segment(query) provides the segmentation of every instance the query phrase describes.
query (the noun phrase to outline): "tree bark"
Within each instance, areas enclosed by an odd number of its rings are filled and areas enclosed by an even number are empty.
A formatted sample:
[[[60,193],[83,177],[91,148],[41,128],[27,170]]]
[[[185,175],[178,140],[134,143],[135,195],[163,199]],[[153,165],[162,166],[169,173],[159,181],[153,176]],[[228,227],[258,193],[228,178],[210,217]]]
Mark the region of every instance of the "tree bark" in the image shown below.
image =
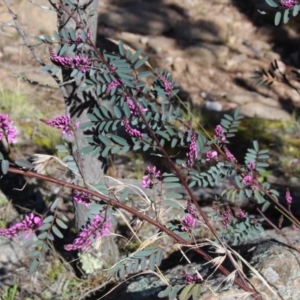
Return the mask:
[[[78,91],[84,82],[76,80],[70,83],[72,80],[71,74],[72,70],[62,69],[63,78],[65,93],[65,102],[66,114],[71,115],[71,122],[74,126],[78,122],[81,124],[89,121],[87,114],[98,102],[95,93],[91,92],[80,92]],[[73,154],[79,168],[84,181],[90,184],[101,182],[104,174],[103,163],[96,157],[89,155],[80,155],[78,150],[88,145],[85,134],[83,130],[78,129],[75,132],[74,138],[71,142],[75,145],[77,149]],[[87,0],[79,0],[75,2],[78,8],[75,10],[68,6],[66,8],[85,28],[89,28],[91,32],[93,42],[95,43],[97,34],[98,4],[98,0],[94,0],[90,2]],[[106,236],[101,244],[101,255],[102,259],[104,257],[106,266],[113,264],[118,260],[118,248],[112,236]],[[81,31],[76,25],[76,23],[65,10],[61,9],[58,18],[58,24],[60,36],[63,28],[68,29],[73,28],[78,36]],[[86,217],[89,213],[89,209],[84,204],[74,203],[75,209],[75,219],[77,232],[86,224]],[[95,12],[94,16],[88,18],[88,15],[94,10]],[[66,54],[63,55],[71,57],[76,55],[76,53]]]

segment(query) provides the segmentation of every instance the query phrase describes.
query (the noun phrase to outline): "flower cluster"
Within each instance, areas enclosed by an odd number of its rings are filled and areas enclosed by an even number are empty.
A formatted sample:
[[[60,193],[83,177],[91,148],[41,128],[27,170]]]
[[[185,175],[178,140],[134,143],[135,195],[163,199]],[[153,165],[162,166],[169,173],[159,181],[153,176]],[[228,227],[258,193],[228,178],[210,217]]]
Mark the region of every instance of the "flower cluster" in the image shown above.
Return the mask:
[[[25,237],[28,237],[29,234],[36,231],[42,224],[43,223],[40,217],[35,215],[31,212],[30,214],[26,216],[24,220],[18,223],[17,223],[9,228],[5,229],[0,229],[0,236],[4,236],[8,238],[12,238],[17,236],[21,234],[21,233],[25,233]]]
[[[244,184],[247,186],[252,186],[253,189],[255,189],[259,186],[257,174],[253,171],[255,171],[255,162],[249,162],[247,166],[247,167],[250,172],[246,175],[243,177],[242,182]]]
[[[246,214],[245,213],[242,209],[238,209],[235,213],[235,217],[240,220],[243,220],[247,218]]]
[[[279,3],[282,7],[287,8],[291,8],[297,4],[299,4],[298,0],[289,0],[283,1],[285,0],[279,0]]]
[[[250,171],[254,171],[256,167],[255,164],[256,163],[252,161],[248,163],[247,167]]]
[[[203,280],[199,274],[191,275],[187,275],[189,274],[184,273],[184,275],[183,275],[185,280],[187,284],[191,284],[200,280]]]
[[[167,97],[170,97],[172,93],[173,87],[174,89],[172,82],[171,82],[165,77],[161,74],[158,74],[159,79],[163,82],[164,88],[165,93]]]
[[[129,122],[128,118],[124,117],[123,120],[123,125],[124,123],[125,130],[131,137],[135,137],[136,138],[141,139],[143,138],[143,134],[138,130],[137,129],[133,129],[129,124]]]
[[[4,136],[7,140],[10,143],[15,143],[16,141],[17,130],[16,129],[13,125],[13,121],[9,121],[9,118],[7,114],[0,114],[0,142]]]
[[[72,125],[71,124],[71,120],[69,115],[60,115],[62,116],[58,116],[51,120],[41,120],[47,125],[61,130],[62,134],[66,134],[69,137],[73,135],[74,135],[74,129]],[[79,122],[77,122],[74,127],[77,129],[79,126]]]
[[[188,214],[184,216],[181,220],[181,221],[183,225],[181,228],[181,230],[185,231],[189,231],[196,226],[196,221],[194,217],[192,215]]]
[[[217,161],[218,161],[218,155],[217,151],[211,151],[211,150],[205,153],[205,160],[208,162],[213,159]]]
[[[107,88],[107,93],[108,93],[115,88],[121,85],[122,83],[122,81],[117,79],[118,80],[115,80],[111,82],[110,83]]]
[[[253,182],[253,177],[250,175],[246,175],[242,180],[242,182],[246,185],[251,185]]]
[[[287,203],[289,204],[287,205],[291,205],[292,201],[292,199],[289,189],[288,190],[287,188],[285,198]]]
[[[225,210],[224,208],[221,213],[223,219],[222,220],[222,225],[225,227],[227,227],[230,221],[231,217],[232,213],[231,215],[231,210],[229,206],[227,206]]]
[[[234,156],[228,149],[226,146],[223,146],[223,148],[225,152],[226,158],[235,163],[237,162],[236,158]]]
[[[193,130],[192,134],[191,139],[189,146],[189,150],[187,154],[186,155],[188,159],[187,164],[188,167],[192,168],[194,164],[194,163],[198,156],[197,145],[197,136],[195,132]]]
[[[72,57],[65,57],[57,55],[53,49],[54,48],[49,47],[50,58],[53,63],[61,67],[66,68],[77,68],[81,67],[81,70],[84,74],[90,66],[91,68],[92,66],[92,62],[86,57],[78,57],[80,56]]]
[[[215,131],[215,138],[217,138],[219,140],[223,142],[226,141],[226,138],[224,134],[224,131],[221,125],[217,125],[214,131]]]
[[[85,206],[89,206],[91,203],[90,197],[91,197],[88,193],[75,190],[74,191],[72,197],[74,201],[78,202],[76,203],[81,203],[85,205]]]
[[[130,110],[131,114],[137,116],[139,115],[139,111],[136,106],[135,104],[130,97],[127,96],[125,99],[125,101],[127,104]],[[148,110],[147,108],[143,108],[138,102],[137,105],[140,109],[143,112],[149,111]]]
[[[160,174],[161,175],[159,170],[158,169],[157,171],[155,166],[151,168],[152,167],[148,166],[146,171],[145,172],[145,176],[143,176],[142,187],[143,188],[153,188],[153,186],[160,183],[161,181],[157,178],[160,178]]]
[[[110,233],[109,229],[111,225],[109,221],[110,220],[103,220],[103,219],[100,215],[96,215],[90,223],[90,224],[85,227],[80,233],[79,235],[72,244],[65,245],[64,248],[68,251],[72,251],[81,249],[82,250],[86,250],[94,241],[94,240],[99,238]]]
[[[69,44],[75,44],[73,43],[78,44],[79,44],[83,42],[82,37],[79,35],[78,35],[75,42],[71,40],[68,41]],[[87,38],[88,38],[90,39],[92,35],[90,28],[89,30],[88,28],[86,34]]]
[[[187,211],[193,218],[198,219],[199,219],[199,216],[197,212],[193,209],[191,201],[189,199],[187,206]]]

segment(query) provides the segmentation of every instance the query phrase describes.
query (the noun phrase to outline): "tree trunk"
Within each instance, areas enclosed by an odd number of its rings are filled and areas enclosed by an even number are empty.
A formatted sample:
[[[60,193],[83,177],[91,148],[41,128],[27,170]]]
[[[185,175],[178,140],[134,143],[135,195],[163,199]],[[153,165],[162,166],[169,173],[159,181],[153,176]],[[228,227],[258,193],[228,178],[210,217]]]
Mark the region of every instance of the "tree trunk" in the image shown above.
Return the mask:
[[[65,101],[66,113],[71,116],[71,121],[73,125],[78,122],[81,124],[89,121],[87,114],[97,102],[96,95],[92,92],[78,92],[78,91],[84,81],[77,81],[69,83],[72,80],[71,75],[72,70],[62,69],[63,78],[65,93]],[[90,2],[86,0],[79,0],[75,2],[78,7],[84,7],[84,9],[73,9],[69,6],[65,7],[83,25],[86,24],[85,28],[89,28],[91,32],[93,42],[95,43],[97,34],[98,4],[98,0],[94,0]],[[79,168],[84,181],[90,184],[99,183],[104,174],[103,163],[96,157],[89,155],[81,156],[77,149],[73,154]],[[118,258],[118,248],[112,236],[107,236],[103,238],[106,242],[101,242],[101,257],[105,259],[104,264],[110,265],[116,262]],[[61,8],[61,13],[58,17],[58,24],[60,36],[63,28],[68,29],[73,28],[78,36],[81,31],[76,25],[75,21]],[[77,231],[79,231],[86,223],[86,217],[89,213],[88,209],[84,204],[74,203],[75,209],[75,219]],[[76,130],[74,137],[72,141],[77,148],[81,149],[86,146],[89,146],[83,130]],[[77,53],[70,53],[65,52],[64,56],[75,56]],[[94,16],[88,18],[89,12],[95,11]]]

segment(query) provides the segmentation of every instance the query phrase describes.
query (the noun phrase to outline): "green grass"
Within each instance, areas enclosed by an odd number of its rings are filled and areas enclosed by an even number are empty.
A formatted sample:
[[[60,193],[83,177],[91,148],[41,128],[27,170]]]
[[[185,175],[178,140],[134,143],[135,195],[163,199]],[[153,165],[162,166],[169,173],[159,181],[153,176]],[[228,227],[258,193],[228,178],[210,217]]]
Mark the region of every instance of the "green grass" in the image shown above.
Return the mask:
[[[47,126],[39,120],[52,118],[54,113],[48,108],[43,107],[43,100],[40,100],[29,97],[18,91],[11,91],[0,87],[0,112],[8,114],[10,118],[19,129],[19,134],[24,135],[25,139],[34,145],[45,148],[52,154],[55,150],[55,146],[61,143],[61,134],[59,130]]]

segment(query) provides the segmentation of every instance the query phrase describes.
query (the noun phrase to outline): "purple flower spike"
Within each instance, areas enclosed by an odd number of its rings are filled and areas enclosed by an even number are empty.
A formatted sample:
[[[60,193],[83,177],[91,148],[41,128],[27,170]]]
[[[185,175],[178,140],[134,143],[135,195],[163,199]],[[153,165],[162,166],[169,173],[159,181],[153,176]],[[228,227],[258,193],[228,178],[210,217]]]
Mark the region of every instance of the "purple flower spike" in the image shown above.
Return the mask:
[[[96,215],[90,223],[89,225],[88,225],[81,231],[79,235],[72,244],[65,245],[64,248],[68,251],[72,251],[81,249],[82,250],[86,250],[94,241],[94,240],[106,235],[110,233],[110,228],[111,224],[110,224],[109,220],[104,220],[100,215]]]
[[[221,125],[217,125],[215,129],[215,138],[219,139],[221,141],[225,141],[226,139],[225,134],[224,136],[224,131]]]
[[[159,79],[163,82],[164,86],[165,93],[167,97],[170,97],[172,93],[173,88],[174,88],[172,83],[165,77],[161,74],[159,74],[157,75]]]
[[[188,167],[192,168],[196,159],[198,158],[197,143],[197,136],[195,132],[193,131],[190,144],[189,145],[189,151],[186,155],[188,159],[187,164]]]
[[[285,0],[279,0],[279,3],[282,7],[287,8],[291,8],[300,2],[297,1],[299,0],[289,0],[283,1]]]
[[[253,161],[249,162],[247,166],[250,171],[251,171],[255,170],[255,166],[256,168],[255,163],[256,162],[251,162]]]
[[[251,185],[253,182],[253,177],[250,175],[246,175],[242,180],[242,182],[246,185]]]
[[[192,275],[189,275],[184,272],[184,278],[187,284],[191,284],[200,280],[204,280],[203,279],[199,274]]]
[[[124,117],[123,120],[124,128],[125,126],[125,131],[132,137],[134,137],[138,139],[142,139],[143,137],[143,135],[139,130],[131,128],[130,124],[129,126],[129,122],[128,118]]]
[[[230,152],[226,146],[224,146],[225,156],[226,154],[227,159],[228,159],[233,162],[236,163],[237,163],[237,161],[233,154]]]
[[[152,168],[148,166],[146,171],[144,177],[143,175],[142,188],[153,188],[153,186],[160,183],[161,182],[158,178],[160,177],[160,172],[158,169],[157,171],[155,166]]]
[[[77,68],[81,67],[81,71],[84,73],[86,72],[88,68],[92,67],[92,63],[88,58],[84,57],[78,57],[80,56],[72,57],[65,57],[57,55],[53,49],[54,48],[49,47],[50,58],[51,60],[54,64],[63,68]]]
[[[188,201],[187,207],[187,211],[193,218],[198,219],[199,219],[199,216],[197,212],[193,209],[191,201]]]
[[[121,85],[122,83],[123,82],[119,80],[115,80],[111,82],[110,83],[107,88],[107,93],[108,93],[115,88]]]
[[[181,228],[183,231],[190,231],[190,229],[194,228],[196,224],[196,220],[195,219],[192,215],[188,214],[184,216],[181,221],[183,225]]]
[[[290,205],[292,204],[292,199],[289,189],[287,189],[286,192],[285,198],[289,206]]]
[[[242,209],[239,209],[236,213],[236,217],[241,220],[247,219],[245,218],[247,217],[245,213]]]
[[[16,139],[17,131],[15,127],[13,125],[13,121],[9,121],[9,116],[6,114],[0,114],[0,142],[4,136],[5,137],[9,143],[16,143]]]
[[[222,221],[222,225],[225,227],[227,227],[230,221],[231,217],[231,211],[230,207],[228,207],[222,211],[222,216],[223,220]]]
[[[205,159],[207,162],[213,159],[217,161],[218,161],[218,153],[215,151],[209,151],[205,153]]]
[[[42,121],[47,125],[61,130],[61,132],[69,137],[73,135],[74,135],[74,128],[75,127],[76,130],[79,126],[79,122],[77,122],[73,128],[72,124],[71,126],[71,120],[69,115],[61,115],[63,116],[58,116],[51,120],[40,120]]]
[[[75,190],[74,189],[73,196],[73,200],[77,202],[77,203],[81,203],[86,205],[84,206],[89,206],[91,203],[90,197],[91,197],[88,193]]]
[[[125,101],[127,104],[130,110],[131,114],[135,115],[136,116],[140,115],[139,114],[139,112],[135,104],[130,97],[126,97],[125,100]],[[137,104],[137,105],[143,113],[147,111],[149,110],[145,108],[143,108],[138,102]]]
[[[5,229],[0,229],[0,236],[4,236],[8,238],[12,238],[17,236],[21,234],[21,233],[25,233],[25,237],[27,237],[32,233],[36,231],[43,223],[40,217],[32,213],[30,213],[30,214],[26,216],[24,220],[18,223],[17,223],[9,228]]]

